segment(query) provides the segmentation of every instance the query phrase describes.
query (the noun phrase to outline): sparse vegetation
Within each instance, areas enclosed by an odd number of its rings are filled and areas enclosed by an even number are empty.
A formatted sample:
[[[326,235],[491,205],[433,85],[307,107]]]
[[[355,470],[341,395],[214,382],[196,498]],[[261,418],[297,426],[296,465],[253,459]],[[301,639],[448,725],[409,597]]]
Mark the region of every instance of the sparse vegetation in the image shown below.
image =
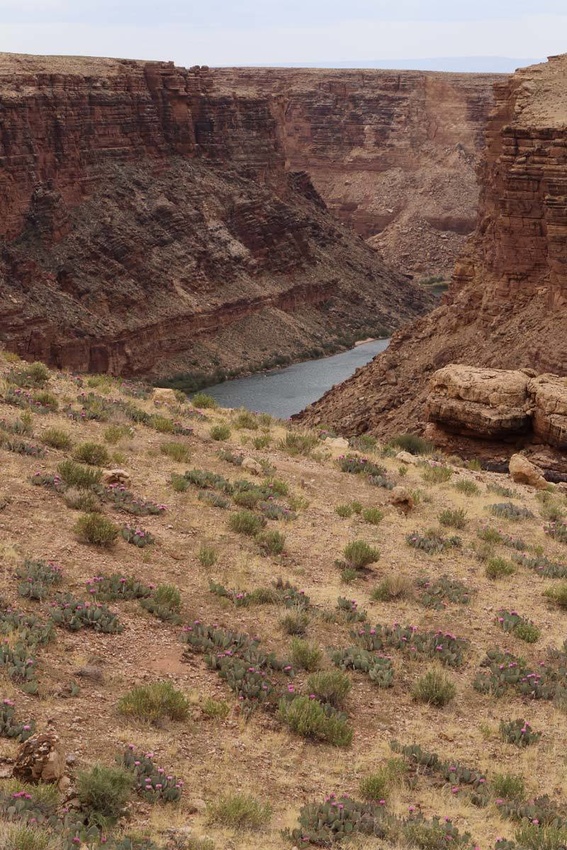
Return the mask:
[[[207,811],[207,818],[209,823],[240,830],[259,830],[266,826],[272,816],[272,810],[269,804],[263,803],[250,796],[239,794],[234,794],[221,797],[209,805]]]
[[[2,588],[0,603],[0,668],[5,693],[0,702],[0,731],[9,758],[52,717],[69,753],[70,790],[4,779],[0,784],[0,846],[15,850],[107,850],[201,850],[253,843],[279,850],[287,846],[372,846],[470,850],[476,846],[504,850],[557,850],[567,803],[560,750],[567,704],[567,651],[563,625],[567,608],[566,501],[562,486],[542,493],[511,482],[440,452],[401,467],[397,450],[365,435],[351,439],[344,456],[324,441],[330,430],[305,431],[265,416],[154,399],[152,388],[129,381],[49,372],[45,386],[20,387],[5,380],[7,373],[29,365],[0,356],[0,439],[4,476],[0,497]],[[77,775],[94,767],[127,770],[132,784],[125,802],[113,808],[77,802]],[[278,817],[265,819],[254,836],[238,835],[238,805],[225,822],[208,817],[219,797],[231,799],[234,793],[273,805]],[[416,498],[410,519],[389,504],[387,489],[402,482]],[[388,728],[403,728],[404,745],[391,745],[399,757],[385,760]],[[438,718],[444,717],[439,754],[426,750]],[[218,425],[232,428],[231,442],[212,442],[209,432]],[[92,464],[100,447],[107,451],[113,471]],[[416,490],[416,481],[426,469],[443,470]],[[492,516],[486,508],[491,501],[514,506]],[[307,802],[313,782],[322,789],[321,801]],[[459,827],[468,822],[473,838],[446,819],[454,815]],[[79,525],[88,521],[88,535],[78,540]],[[511,763],[519,748],[532,747]]]
[[[75,531],[78,538],[81,542],[103,547],[110,547],[115,543],[120,531],[119,527],[110,520],[98,513],[88,513],[79,518],[75,526]]]
[[[110,461],[110,457],[108,451],[104,445],[91,442],[86,442],[77,446],[74,451],[74,456],[77,461],[90,465],[102,467],[108,465]]]
[[[184,694],[167,681],[162,681],[136,687],[124,695],[118,703],[118,711],[123,715],[156,724],[166,719],[179,722],[185,721],[189,713],[190,705]]]
[[[436,670],[431,670],[418,679],[412,689],[412,696],[416,701],[425,703],[437,707],[442,707],[448,704],[456,696],[456,688],[452,681],[444,674]]]

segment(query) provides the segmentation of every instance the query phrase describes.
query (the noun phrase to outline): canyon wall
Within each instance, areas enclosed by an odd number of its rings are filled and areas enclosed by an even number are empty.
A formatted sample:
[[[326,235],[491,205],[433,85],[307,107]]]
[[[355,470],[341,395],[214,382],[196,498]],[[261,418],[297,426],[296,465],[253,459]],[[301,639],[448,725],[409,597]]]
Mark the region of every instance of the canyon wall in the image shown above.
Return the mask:
[[[130,374],[170,375],[174,372],[258,368],[272,359],[322,353],[335,345],[399,325],[430,307],[430,297],[384,265],[381,259],[361,238],[331,215],[300,163],[286,162],[286,141],[278,102],[264,91],[231,90],[208,68],[182,69],[168,63],[62,57],[34,57],[3,54],[0,63],[0,343],[24,356],[71,369]]]
[[[478,225],[456,266],[452,286],[439,309],[397,332],[388,351],[304,413],[303,420],[311,424],[324,423],[344,433],[370,432],[383,436],[425,427],[429,375],[447,364],[456,363],[511,369],[531,369],[538,373],[567,374],[567,327],[565,319],[567,284],[567,55],[520,71],[495,87],[496,105],[487,125],[486,146],[480,170],[481,190]]]
[[[417,71],[254,69],[214,69],[213,80],[226,91],[269,97],[279,126],[288,169],[308,171],[315,187],[333,213],[347,223],[380,252],[390,266],[421,279],[431,276],[448,277],[466,238],[475,228],[478,191],[476,172],[486,119],[493,102],[492,85],[507,78],[500,75],[434,73]]]

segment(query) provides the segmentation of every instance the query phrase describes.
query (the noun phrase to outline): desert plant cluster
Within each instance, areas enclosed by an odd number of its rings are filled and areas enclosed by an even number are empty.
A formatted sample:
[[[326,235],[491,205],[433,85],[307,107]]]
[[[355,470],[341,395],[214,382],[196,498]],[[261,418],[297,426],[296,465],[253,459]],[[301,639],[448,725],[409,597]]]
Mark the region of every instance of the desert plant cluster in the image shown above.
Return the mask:
[[[352,438],[348,450],[335,448],[327,429],[306,431],[264,415],[220,409],[204,392],[190,400],[180,392],[158,393],[144,383],[59,373],[0,352],[0,569],[0,846],[12,850],[205,850],[311,847],[536,850],[557,850],[567,845],[567,641],[567,499],[560,486],[539,493],[456,457],[444,457],[418,435],[398,435],[385,446],[368,437]],[[64,774],[57,784],[32,784],[10,776],[20,746],[48,728],[56,731],[65,755]],[[399,510],[391,492],[403,486],[410,509]]]

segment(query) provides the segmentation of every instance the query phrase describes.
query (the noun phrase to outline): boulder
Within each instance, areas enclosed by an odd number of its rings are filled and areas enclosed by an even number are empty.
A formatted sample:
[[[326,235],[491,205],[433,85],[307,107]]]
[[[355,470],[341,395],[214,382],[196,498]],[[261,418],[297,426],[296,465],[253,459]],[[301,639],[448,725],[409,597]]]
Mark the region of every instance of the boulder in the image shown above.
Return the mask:
[[[509,465],[509,471],[513,481],[517,483],[530,485],[538,489],[547,489],[549,485],[537,467],[521,454],[515,454],[510,458]]]
[[[250,457],[245,457],[241,463],[242,468],[254,475],[263,475],[263,470],[262,465],[254,459]]]
[[[562,378],[554,375],[544,374],[530,380],[528,389],[533,402],[533,430],[535,435],[545,443],[562,450],[567,449],[567,378]]]
[[[397,486],[390,491],[388,502],[405,514],[408,514],[415,506],[414,500],[410,492],[405,487]]]
[[[117,468],[113,469],[104,470],[102,478],[105,485],[124,484],[128,483],[130,481],[130,477],[129,473],[122,469]]]
[[[396,460],[404,464],[409,465],[417,465],[419,461],[417,457],[406,451],[400,451],[395,455]]]
[[[336,449],[343,451],[349,449],[349,442],[345,438],[339,437],[327,437],[322,441],[324,445],[329,448]]]
[[[37,733],[32,736],[20,746],[13,768],[13,776],[24,783],[33,784],[44,783],[59,784],[64,776],[66,760],[64,752],[58,735],[52,731],[47,731],[42,733]]]
[[[436,371],[431,379],[427,404],[428,419],[441,424],[444,429],[462,434],[468,434],[487,439],[502,438],[527,432],[530,428],[530,398],[528,394],[529,376],[521,371],[478,368],[464,365],[453,364]]]

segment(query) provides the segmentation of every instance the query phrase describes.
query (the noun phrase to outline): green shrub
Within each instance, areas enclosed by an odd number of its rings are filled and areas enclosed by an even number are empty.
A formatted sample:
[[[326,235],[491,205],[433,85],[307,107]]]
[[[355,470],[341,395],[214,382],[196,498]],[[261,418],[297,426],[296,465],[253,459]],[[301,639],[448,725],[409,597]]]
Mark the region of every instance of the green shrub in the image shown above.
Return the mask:
[[[260,532],[262,528],[266,525],[265,517],[259,516],[248,510],[243,510],[230,515],[229,520],[229,526],[232,531],[249,536],[254,536]]]
[[[38,361],[20,368],[10,370],[6,376],[6,380],[10,383],[23,388],[35,389],[45,386],[50,377],[50,373],[47,367],[42,363]]]
[[[264,553],[272,555],[280,554],[284,551],[285,545],[285,536],[280,532],[276,530],[262,532],[257,537],[258,544]]]
[[[516,505],[510,502],[490,504],[486,509],[495,516],[513,521],[519,521],[526,519],[534,518],[534,514],[528,509],[524,507]]]
[[[430,442],[415,434],[409,433],[405,433],[396,436],[390,440],[389,445],[393,446],[401,450],[406,451],[414,455],[418,455],[431,454],[434,450],[434,445]]]
[[[282,629],[286,634],[293,636],[301,636],[305,635],[309,624],[309,615],[305,610],[299,609],[286,614],[282,617],[279,622]]]
[[[495,557],[489,559],[485,568],[485,573],[488,579],[496,580],[511,575],[515,572],[515,567],[511,562],[499,557]]]
[[[524,820],[522,825],[516,830],[515,837],[517,850],[563,850],[567,845],[567,826],[545,825],[527,822]],[[498,848],[500,842],[497,842],[496,847]]]
[[[108,451],[104,445],[91,442],[86,442],[77,446],[74,451],[74,459],[92,466],[107,466],[110,461],[110,457]]]
[[[131,772],[122,768],[96,764],[88,770],[80,771],[77,777],[76,795],[79,801],[81,808],[88,816],[91,821],[95,822],[115,821],[124,813],[124,809],[132,790],[134,778]]]
[[[312,673],[307,679],[306,686],[309,694],[314,694],[316,698],[320,701],[328,704],[335,708],[342,708],[352,686],[350,678],[344,673],[339,670],[332,670]]]
[[[124,425],[112,424],[107,427],[104,432],[104,440],[111,445],[116,445],[123,439],[132,436],[133,432],[128,426]]]
[[[259,426],[256,415],[248,410],[243,409],[238,411],[233,421],[234,427],[238,429],[257,430]]]
[[[406,577],[398,573],[385,578],[371,593],[371,599],[374,601],[388,602],[399,599],[410,598],[413,594],[413,587],[411,581]]]
[[[480,494],[480,489],[477,484],[469,479],[460,479],[454,483],[455,489],[467,496],[475,496]]]
[[[544,595],[550,602],[563,609],[567,609],[567,582],[563,582],[549,588],[544,591]]]
[[[218,700],[209,697],[204,699],[201,705],[201,709],[204,715],[210,719],[217,719],[222,720],[226,718],[230,712],[230,706],[225,700]]]
[[[432,669],[417,680],[412,689],[412,696],[415,701],[426,703],[438,707],[446,706],[456,695],[456,687],[447,676],[440,672]]]
[[[364,541],[359,540],[355,540],[345,546],[343,553],[347,565],[355,569],[360,570],[375,562],[379,559],[380,555],[379,551],[373,548]]]
[[[88,513],[80,517],[75,525],[74,530],[81,542],[99,546],[110,547],[115,543],[120,531],[119,527],[110,520],[98,513]]]
[[[425,482],[433,484],[446,483],[451,477],[453,473],[451,469],[441,465],[435,466],[428,466],[421,471],[422,478]]]
[[[530,724],[522,718],[506,722],[502,720],[500,724],[500,736],[505,742],[513,744],[520,748],[524,748],[538,742],[541,737],[542,733],[534,731]]]
[[[309,456],[319,442],[317,436],[308,432],[288,431],[284,440],[280,441],[279,446],[282,450],[293,456]]]
[[[167,609],[172,612],[176,612],[180,610],[181,606],[181,596],[179,590],[176,586],[168,584],[159,584],[156,588],[152,595],[153,598],[156,604]]]
[[[87,466],[81,465],[72,460],[68,459],[61,462],[57,467],[58,472],[66,486],[81,489],[93,489],[99,485],[102,477],[102,470],[98,469],[92,469]]]
[[[262,803],[250,796],[242,794],[236,794],[221,797],[213,803],[209,804],[207,808],[207,820],[209,824],[241,830],[259,830],[266,826],[272,815],[272,810],[270,804]]]
[[[521,777],[509,774],[496,774],[493,778],[491,784],[491,790],[497,798],[501,798],[515,800],[520,800],[524,799],[525,790],[524,781]]]
[[[335,507],[335,513],[342,518],[349,518],[353,515],[353,510],[352,505],[348,504],[340,504]]]
[[[254,437],[252,440],[252,446],[257,450],[261,450],[270,446],[272,441],[271,435],[267,434],[262,434],[264,435]]]
[[[229,439],[231,433],[229,425],[224,424],[217,424],[210,429],[210,435],[213,440],[218,441],[225,441]]]
[[[368,776],[362,779],[359,786],[359,793],[364,800],[371,801],[379,801],[385,798],[389,789],[390,783],[390,778],[385,770],[380,770],[375,773]]]
[[[89,490],[82,490],[75,488],[69,488],[64,495],[64,501],[67,507],[87,513],[93,513],[100,512],[102,509],[100,500],[94,492]]]
[[[173,434],[178,431],[178,427],[170,418],[160,414],[152,414],[148,420],[147,425],[159,433],[166,434]]]
[[[467,515],[465,510],[460,508],[458,509],[445,509],[439,516],[439,520],[440,524],[446,527],[452,527],[458,529],[464,529],[467,523]]]
[[[15,824],[8,824],[0,823],[0,846],[5,850],[63,850],[63,846],[59,839],[55,837],[51,831],[44,830],[40,827]]]
[[[299,637],[294,637],[291,642],[291,659],[294,666],[305,670],[309,672],[313,672],[319,669],[322,660],[323,654],[320,648],[315,644],[307,641]]]
[[[183,444],[176,442],[168,442],[160,445],[160,449],[161,453],[179,463],[187,463],[190,459],[190,453],[188,448]]]
[[[72,443],[70,435],[65,430],[58,428],[52,427],[45,430],[41,436],[41,439],[44,444],[56,449],[67,450],[71,447]]]
[[[197,556],[199,561],[203,567],[210,567],[214,565],[217,561],[218,557],[216,549],[212,546],[207,545],[203,543],[200,548]]]
[[[307,738],[317,740],[335,746],[347,747],[352,743],[353,729],[349,726],[345,715],[337,711],[328,705],[324,706],[319,701],[308,696],[299,696],[289,701],[285,699],[280,700],[278,712],[280,719],[295,733]]]
[[[118,704],[118,710],[121,714],[141,720],[157,723],[166,719],[170,719],[174,721],[183,721],[188,717],[190,706],[189,702],[182,692],[175,689],[170,682],[156,682],[146,685],[138,686],[127,693],[121,698]]]
[[[362,517],[364,521],[370,524],[374,525],[378,525],[382,520],[384,515],[382,511],[374,507],[362,509]]]
[[[218,407],[218,405],[215,399],[209,395],[201,392],[197,392],[191,399],[192,405],[197,408],[210,409],[214,409]]]

